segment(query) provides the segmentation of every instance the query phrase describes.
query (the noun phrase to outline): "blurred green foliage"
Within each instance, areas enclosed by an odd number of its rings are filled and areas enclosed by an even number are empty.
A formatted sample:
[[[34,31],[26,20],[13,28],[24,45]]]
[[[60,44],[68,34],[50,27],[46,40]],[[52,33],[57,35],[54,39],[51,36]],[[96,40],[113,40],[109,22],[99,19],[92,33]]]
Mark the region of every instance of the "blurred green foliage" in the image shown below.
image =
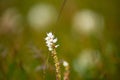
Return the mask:
[[[55,73],[54,64],[49,51],[48,50],[45,43],[44,38],[46,37],[46,33],[52,31],[58,38],[58,44],[60,44],[59,48],[57,50],[60,61],[65,60],[69,62],[70,66],[70,80],[120,80],[119,72],[120,68],[120,48],[119,50],[120,44],[120,31],[119,33],[120,25],[120,14],[119,5],[120,1],[118,0],[67,0],[66,4],[63,9],[57,24],[55,23],[49,26],[49,28],[43,30],[37,31],[33,29],[30,25],[27,20],[28,13],[32,6],[39,3],[47,3],[53,5],[57,11],[58,15],[63,1],[64,0],[0,0],[0,80],[55,80]],[[88,36],[72,30],[72,21],[74,14],[78,11],[83,9],[87,9],[92,10],[100,14],[104,17],[104,28],[100,35],[98,34],[91,34]],[[80,73],[79,71],[77,72],[74,68],[74,62],[78,57],[80,52],[87,48],[94,50],[98,50],[100,53],[101,58],[101,62],[97,64],[96,65],[96,66],[89,69],[85,71],[85,74]],[[4,24],[5,26],[1,25],[3,21],[2,22],[2,17],[5,13],[5,11],[10,8],[15,8],[21,16],[21,20],[19,25],[17,26],[21,28],[19,28],[15,29],[15,31],[10,28],[8,23]],[[63,74],[64,70],[62,66],[61,65],[62,71]],[[46,64],[47,62],[47,67],[46,68]],[[8,21],[11,21],[11,17],[10,20]]]

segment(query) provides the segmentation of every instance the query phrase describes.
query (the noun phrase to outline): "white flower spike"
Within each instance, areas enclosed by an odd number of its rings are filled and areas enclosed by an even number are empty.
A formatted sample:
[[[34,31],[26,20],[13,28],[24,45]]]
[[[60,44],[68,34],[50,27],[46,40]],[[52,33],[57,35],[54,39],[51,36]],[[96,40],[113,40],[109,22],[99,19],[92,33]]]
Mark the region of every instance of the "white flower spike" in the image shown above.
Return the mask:
[[[48,46],[48,50],[51,51],[55,48],[57,48],[59,45],[54,44],[57,42],[57,38],[54,38],[54,34],[53,36],[52,32],[48,32],[50,33],[47,33],[47,37],[45,38],[47,46]]]

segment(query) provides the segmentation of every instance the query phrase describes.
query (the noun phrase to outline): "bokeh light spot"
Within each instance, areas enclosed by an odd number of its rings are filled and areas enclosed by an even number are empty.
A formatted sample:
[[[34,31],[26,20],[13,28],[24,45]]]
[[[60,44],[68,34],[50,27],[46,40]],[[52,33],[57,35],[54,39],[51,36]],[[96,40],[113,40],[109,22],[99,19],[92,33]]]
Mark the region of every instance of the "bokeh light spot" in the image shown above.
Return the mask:
[[[31,27],[32,27],[37,30],[39,30],[47,27],[55,22],[56,16],[56,12],[55,8],[51,5],[50,4],[46,4],[40,3],[42,4],[37,4],[31,8],[28,14],[28,21]]]

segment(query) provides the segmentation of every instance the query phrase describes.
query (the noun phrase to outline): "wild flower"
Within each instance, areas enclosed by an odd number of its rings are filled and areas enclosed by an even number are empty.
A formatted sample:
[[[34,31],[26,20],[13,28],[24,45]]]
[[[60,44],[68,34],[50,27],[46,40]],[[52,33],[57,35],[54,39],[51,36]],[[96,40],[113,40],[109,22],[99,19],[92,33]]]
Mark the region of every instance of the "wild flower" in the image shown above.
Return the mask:
[[[68,62],[64,61],[63,62],[63,66],[66,67],[69,65]]]
[[[51,51],[52,54],[51,54],[53,58],[56,70],[56,80],[61,80],[61,74],[60,69],[60,65],[57,55],[56,48],[60,45],[56,45],[57,39],[58,38],[55,38],[53,34],[52,33],[52,32],[48,33],[47,32],[47,37],[45,38],[47,46],[49,51]]]
[[[47,37],[45,38],[47,46],[49,51],[52,51],[53,49],[58,47],[60,45],[56,45],[57,39],[58,38],[55,38],[53,34],[52,33],[52,32],[48,33],[47,32]]]

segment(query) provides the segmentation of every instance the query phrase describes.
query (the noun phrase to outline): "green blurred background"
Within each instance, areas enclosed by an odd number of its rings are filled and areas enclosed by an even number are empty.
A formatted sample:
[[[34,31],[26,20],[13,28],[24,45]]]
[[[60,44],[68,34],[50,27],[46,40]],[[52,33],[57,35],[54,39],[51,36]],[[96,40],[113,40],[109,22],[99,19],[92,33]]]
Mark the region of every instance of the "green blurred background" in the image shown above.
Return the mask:
[[[57,49],[57,54],[61,63],[65,59],[70,65],[70,80],[120,80],[120,42],[120,11],[119,7],[120,1],[118,0],[67,0],[63,6],[65,0],[0,0],[0,80],[55,80],[55,70],[53,61],[51,55],[46,46],[44,38],[46,37],[46,33],[53,32],[58,39],[58,44],[60,45]],[[61,65],[61,73],[63,77],[64,70],[62,64]],[[47,62],[47,67],[45,66]]]

